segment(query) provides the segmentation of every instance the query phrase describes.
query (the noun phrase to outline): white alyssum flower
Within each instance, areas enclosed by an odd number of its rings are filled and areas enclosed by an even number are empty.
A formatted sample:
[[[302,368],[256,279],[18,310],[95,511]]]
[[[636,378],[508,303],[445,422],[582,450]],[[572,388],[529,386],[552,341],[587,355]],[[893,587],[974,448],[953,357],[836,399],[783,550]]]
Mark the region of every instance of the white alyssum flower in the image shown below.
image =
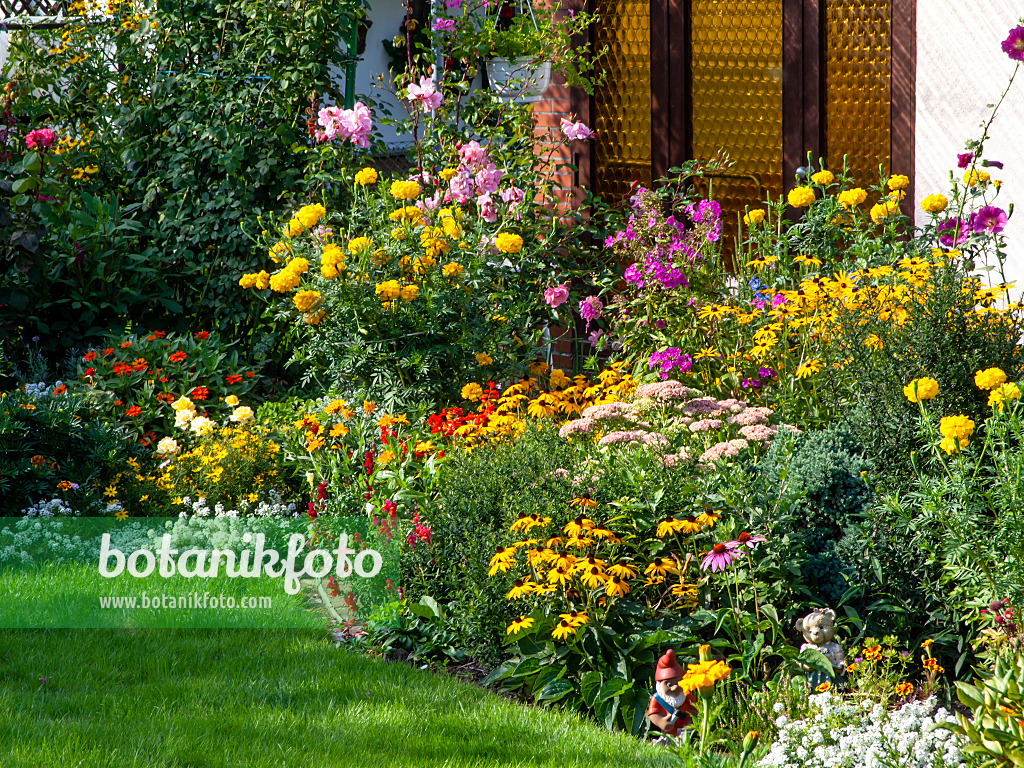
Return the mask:
[[[943,708],[936,709],[934,700],[909,703],[896,712],[887,712],[881,704],[847,702],[830,692],[809,696],[812,713],[808,718],[789,722],[783,714],[776,721],[780,736],[758,765],[762,768],[882,768],[897,764],[905,768],[963,768],[961,756],[963,741],[959,736],[935,726],[944,722],[955,722],[955,717]]]

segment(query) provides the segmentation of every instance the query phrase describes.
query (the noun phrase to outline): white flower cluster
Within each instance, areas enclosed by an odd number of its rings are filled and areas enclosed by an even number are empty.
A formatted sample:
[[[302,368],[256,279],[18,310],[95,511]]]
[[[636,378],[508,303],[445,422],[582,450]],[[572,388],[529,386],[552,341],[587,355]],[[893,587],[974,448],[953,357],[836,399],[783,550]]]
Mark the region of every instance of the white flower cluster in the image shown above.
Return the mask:
[[[79,513],[72,508],[68,503],[60,499],[56,498],[48,501],[41,500],[33,504],[21,512],[21,516],[30,518],[35,517],[62,517],[77,516]]]
[[[295,503],[285,503],[280,493],[275,490],[269,490],[267,500],[261,500],[254,504],[244,500],[240,501],[237,509],[228,510],[222,503],[218,503],[211,508],[204,497],[193,500],[187,496],[182,499],[182,511],[178,514],[180,518],[198,517],[202,518],[219,517],[295,517],[299,515]]]
[[[791,721],[781,714],[775,722],[780,736],[758,765],[764,768],[887,768],[896,765],[906,768],[965,768],[961,755],[962,739],[948,730],[934,727],[939,723],[955,721],[956,717],[939,707],[933,716],[934,700],[910,703],[893,712],[887,712],[883,705],[869,702],[851,703],[829,692],[809,696],[812,713],[807,719]]]
[[[32,384],[25,384],[24,391],[26,395],[30,396],[34,399],[39,399],[44,396],[51,395],[55,389],[63,385],[63,381],[58,381],[51,387],[45,382],[40,382]]]
[[[0,529],[0,564],[29,564],[40,561],[53,562],[98,562],[100,548],[99,538],[82,536],[64,531],[65,521],[53,520],[42,521],[37,518],[15,518],[12,523]],[[151,547],[154,534],[140,523],[131,523],[110,532],[112,545],[123,551],[133,551],[141,547]]]

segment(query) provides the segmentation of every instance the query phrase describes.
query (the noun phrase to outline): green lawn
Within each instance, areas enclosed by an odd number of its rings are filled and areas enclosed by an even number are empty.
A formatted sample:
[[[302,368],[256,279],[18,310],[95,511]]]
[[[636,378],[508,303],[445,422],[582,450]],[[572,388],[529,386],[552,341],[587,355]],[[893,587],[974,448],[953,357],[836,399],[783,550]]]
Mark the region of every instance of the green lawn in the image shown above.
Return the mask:
[[[362,657],[331,646],[323,632],[306,630],[6,630],[0,631],[0,764],[5,768],[89,767],[102,766],[161,768],[369,766],[373,768],[420,766],[670,766],[674,761],[664,751],[619,734],[610,734],[569,714],[525,707],[442,675]]]

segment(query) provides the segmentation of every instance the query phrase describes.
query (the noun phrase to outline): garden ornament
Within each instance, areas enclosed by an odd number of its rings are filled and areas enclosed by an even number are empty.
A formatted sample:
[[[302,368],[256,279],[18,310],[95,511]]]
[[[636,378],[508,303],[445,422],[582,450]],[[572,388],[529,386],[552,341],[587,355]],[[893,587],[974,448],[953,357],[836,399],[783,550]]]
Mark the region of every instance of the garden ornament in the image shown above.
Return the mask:
[[[802,619],[798,619],[795,626],[802,632],[805,641],[800,647],[800,651],[811,649],[819,651],[826,657],[833,667],[833,679],[830,679],[821,672],[805,666],[806,676],[812,687],[844,677],[847,664],[843,650],[839,643],[834,640],[835,630],[835,612],[830,608],[821,608],[815,610]]]
[[[669,649],[658,661],[654,677],[656,684],[656,691],[650,701],[646,714],[653,727],[668,735],[676,736],[681,729],[689,725],[691,721],[690,713],[696,710],[694,698],[683,691],[679,683],[684,674],[683,667],[677,662],[674,650]]]

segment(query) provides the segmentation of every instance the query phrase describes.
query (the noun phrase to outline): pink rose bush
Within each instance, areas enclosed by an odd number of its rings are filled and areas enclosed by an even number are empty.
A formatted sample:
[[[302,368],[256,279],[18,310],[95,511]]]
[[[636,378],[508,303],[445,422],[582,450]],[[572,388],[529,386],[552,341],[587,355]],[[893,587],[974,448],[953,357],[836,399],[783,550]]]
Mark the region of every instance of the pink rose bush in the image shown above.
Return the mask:
[[[370,147],[369,136],[373,127],[373,120],[369,109],[361,102],[356,102],[351,110],[347,110],[332,106],[321,109],[318,114],[317,124],[323,129],[316,132],[316,138],[320,141],[331,141],[337,139],[342,142],[348,141],[361,148],[366,148]]]
[[[25,139],[27,148],[37,150],[50,148],[56,141],[56,135],[51,129],[45,128],[37,128],[27,134]]]

